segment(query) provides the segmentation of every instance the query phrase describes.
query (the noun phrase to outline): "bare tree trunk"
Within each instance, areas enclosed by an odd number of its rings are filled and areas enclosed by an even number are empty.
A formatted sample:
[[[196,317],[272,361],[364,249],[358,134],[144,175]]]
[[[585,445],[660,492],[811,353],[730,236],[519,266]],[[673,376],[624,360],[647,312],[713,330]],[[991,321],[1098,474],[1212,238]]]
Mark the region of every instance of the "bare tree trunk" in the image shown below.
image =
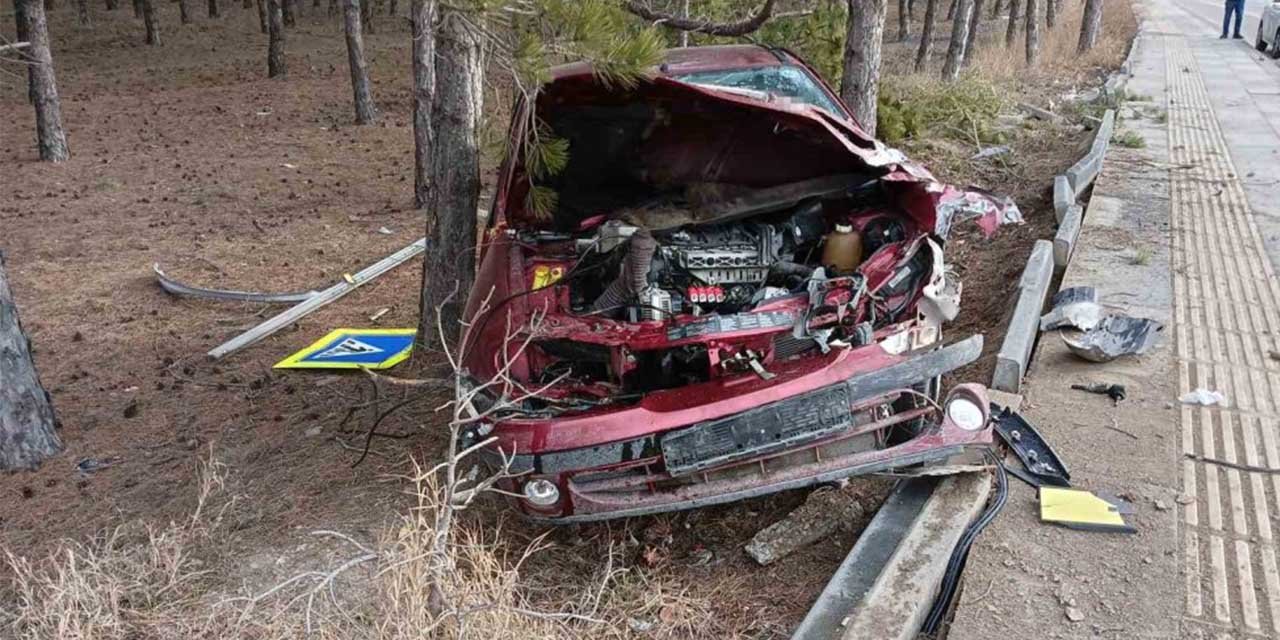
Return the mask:
[[[143,18],[143,0],[133,0],[134,18]]]
[[[949,21],[954,20],[957,9],[958,4],[958,0],[951,0],[948,9],[947,14],[945,19]]]
[[[146,32],[146,44],[154,46],[161,46],[162,44],[160,31],[155,9],[154,0],[142,0],[143,8],[143,15]]]
[[[1090,50],[1095,46],[1100,27],[1103,10],[1103,0],[1085,0],[1085,4],[1078,44],[1078,53],[1084,53]]]
[[[119,8],[118,0],[105,0],[105,6],[108,11],[113,11]]]
[[[275,0],[280,9],[282,18],[282,27],[293,27],[296,25],[293,8],[293,0]],[[280,33],[283,33],[283,29],[281,29]]]
[[[13,471],[37,468],[41,462],[63,450],[62,444],[56,432],[58,426],[49,395],[40,383],[30,351],[30,344],[22,328],[12,292],[7,281],[3,253],[0,253],[0,471]],[[44,23],[43,8],[39,8],[42,24]]]
[[[267,0],[256,0],[256,4],[257,8],[260,25],[260,32],[264,34],[269,34]]]
[[[87,0],[76,0],[78,18],[79,24],[86,26],[90,24],[90,14]]]
[[[1025,15],[1025,27],[1026,33],[1025,48],[1026,60],[1028,67],[1032,67],[1036,64],[1039,54],[1039,19],[1038,0],[1026,0]]]
[[[375,111],[371,96],[368,75],[364,56],[360,16],[360,0],[344,0],[344,25],[352,83],[357,124],[370,124],[374,119]]]
[[[1027,67],[1036,67],[1036,61],[1039,60],[1039,0],[1027,0]]]
[[[442,10],[438,29],[435,77],[437,81],[432,110],[433,145],[430,156],[430,183],[428,213],[435,221],[429,226],[424,264],[422,312],[419,334],[425,337],[423,345],[438,349],[439,335],[434,331],[435,309],[440,308],[439,318],[447,334],[459,332],[467,293],[473,283],[477,219],[476,213],[480,189],[478,130],[482,107],[484,71],[480,32],[454,10]]]
[[[1045,9],[1046,27],[1051,30],[1056,24],[1057,14],[1057,2],[1054,0],[1045,0]]]
[[[977,47],[981,20],[981,12],[984,7],[983,0],[972,0],[973,5],[968,24],[966,42],[962,60],[962,66],[968,66],[970,60]]]
[[[360,7],[363,33],[375,34],[374,15],[374,0],[363,0]]]
[[[434,67],[435,51],[434,25],[437,11],[437,0],[412,0],[411,11],[413,44],[412,50],[413,100],[414,117],[413,124],[415,149],[414,196],[415,207],[420,209],[427,206],[430,192],[429,165],[430,151],[433,146],[434,135],[431,126],[432,103],[435,90],[435,71]]]
[[[1000,14],[1003,7],[1003,3],[1002,0],[994,0],[991,5],[989,19],[994,20],[998,18]]]
[[[17,42],[26,42],[30,41],[31,22],[27,10],[26,0],[14,0],[15,36]],[[34,64],[25,64],[27,71],[27,92],[28,102],[34,105],[36,101],[36,89],[34,77]],[[34,58],[34,52],[29,50],[25,51],[19,49],[15,55],[25,62],[30,63]]]
[[[685,30],[681,30],[679,36],[679,45],[681,48],[685,48],[689,46],[689,32]],[[681,11],[681,16],[684,20],[689,18],[690,0],[682,0]]]
[[[285,75],[287,70],[283,52],[285,40],[285,35],[283,23],[283,11],[282,6],[288,0],[266,0],[268,24],[268,77],[277,77]]]
[[[254,0],[242,0],[242,9],[250,9],[254,8]]]
[[[881,51],[887,8],[887,0],[848,0],[847,30],[842,67],[841,98],[853,112],[854,117],[868,134],[875,135],[876,126],[878,89],[881,61]]]
[[[959,6],[956,13],[946,59],[942,73],[942,79],[949,81],[957,79],[965,57],[965,51],[969,28],[969,20],[973,7],[972,0],[959,0]]]
[[[1011,48],[1014,46],[1021,17],[1020,13],[1021,5],[1021,0],[1010,0],[1009,16],[1005,39],[1005,44],[1006,48]]]
[[[907,11],[908,21],[914,21],[915,15],[915,0],[907,0],[906,5]]]
[[[180,24],[190,24],[189,4],[189,0],[178,0],[178,4],[180,16]]]
[[[28,61],[29,94],[35,109],[39,155],[43,161],[60,162],[69,159],[69,149],[61,118],[60,104],[47,29],[47,22],[44,7],[40,0],[18,0],[24,6],[22,15],[25,26],[25,36],[30,43],[27,51]]]
[[[909,36],[910,19],[909,0],[898,0],[898,24],[897,41],[901,42],[907,40]]]
[[[218,0],[208,0],[207,4],[208,16],[210,18],[216,18],[220,17],[220,13],[219,9]]]
[[[938,0],[926,0],[926,6],[921,34],[921,41],[917,51],[914,68],[915,72],[922,72],[926,69],[932,53],[934,34],[934,29]]]

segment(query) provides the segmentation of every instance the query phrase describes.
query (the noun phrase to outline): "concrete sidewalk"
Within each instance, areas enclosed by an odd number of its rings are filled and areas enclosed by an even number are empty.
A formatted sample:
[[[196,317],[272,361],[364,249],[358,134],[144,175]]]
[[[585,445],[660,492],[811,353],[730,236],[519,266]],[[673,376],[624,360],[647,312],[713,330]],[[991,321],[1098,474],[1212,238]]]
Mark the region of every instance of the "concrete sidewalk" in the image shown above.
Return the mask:
[[[1160,345],[1142,356],[1096,365],[1072,358],[1055,335],[1042,335],[1026,385],[1023,413],[1059,451],[1077,486],[1120,496],[1135,504],[1135,535],[1081,532],[1039,523],[1035,491],[1015,480],[1006,510],[976,545],[966,569],[964,589],[949,639],[962,640],[997,637],[1060,638],[1280,638],[1280,579],[1274,530],[1280,526],[1280,475],[1248,471],[1191,459],[1188,455],[1259,467],[1280,468],[1280,360],[1280,288],[1273,265],[1280,263],[1280,96],[1280,69],[1236,41],[1221,41],[1205,25],[1207,10],[1195,0],[1178,0],[1173,4],[1150,4],[1134,60],[1130,93],[1151,99],[1127,102],[1118,131],[1136,131],[1146,142],[1145,149],[1112,149],[1089,206],[1079,244],[1061,286],[1092,285],[1110,307],[1166,322]],[[1220,391],[1229,399],[1225,407],[1191,408],[1178,403],[1179,395],[1198,386]],[[1127,385],[1128,398],[1115,407],[1106,397],[1070,390],[1071,383],[1116,382]]]

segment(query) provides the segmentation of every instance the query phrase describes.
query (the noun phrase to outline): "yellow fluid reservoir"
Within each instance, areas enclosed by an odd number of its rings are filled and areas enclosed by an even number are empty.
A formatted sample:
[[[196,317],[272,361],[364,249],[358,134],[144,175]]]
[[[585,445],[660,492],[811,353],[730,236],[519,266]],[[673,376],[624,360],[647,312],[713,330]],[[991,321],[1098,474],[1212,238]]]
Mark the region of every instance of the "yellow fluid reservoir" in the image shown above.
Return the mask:
[[[863,259],[863,246],[861,234],[854,230],[851,225],[837,224],[834,231],[826,235],[822,258],[822,265],[833,268],[837,273],[848,273],[854,271],[861,263]]]

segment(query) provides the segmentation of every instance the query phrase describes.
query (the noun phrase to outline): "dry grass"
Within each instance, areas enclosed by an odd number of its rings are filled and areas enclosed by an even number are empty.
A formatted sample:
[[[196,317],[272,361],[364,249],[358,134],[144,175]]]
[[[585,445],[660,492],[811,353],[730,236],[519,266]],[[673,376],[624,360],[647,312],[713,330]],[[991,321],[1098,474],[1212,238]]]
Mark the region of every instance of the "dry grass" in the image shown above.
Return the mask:
[[[164,526],[121,526],[87,542],[63,541],[47,557],[32,559],[5,552],[9,574],[0,578],[0,599],[14,604],[0,608],[0,636],[34,640],[108,640],[213,638],[432,639],[628,638],[640,633],[655,638],[719,637],[722,630],[716,623],[714,592],[696,594],[635,568],[622,568],[621,553],[608,552],[591,580],[536,587],[525,582],[520,569],[533,555],[566,553],[537,538],[527,545],[512,545],[499,525],[487,525],[478,519],[456,522],[448,533],[448,579],[436,586],[428,563],[437,532],[433,528],[444,493],[430,474],[417,477],[417,504],[370,547],[338,532],[313,532],[339,541],[352,554],[328,553],[321,560],[331,566],[297,574],[259,591],[228,595],[229,576],[216,574],[211,568],[240,565],[236,557],[216,557],[217,549],[235,549],[223,517],[235,501],[225,495],[225,467],[211,458],[200,467],[197,503],[190,518]]]
[[[997,27],[983,34],[983,40],[971,58],[968,73],[994,82],[1039,80],[1051,77],[1059,81],[1078,82],[1090,79],[1099,68],[1116,67],[1124,59],[1137,28],[1137,22],[1132,5],[1125,1],[1105,3],[1101,27],[1095,47],[1083,55],[1076,53],[1084,4],[1076,0],[1062,0],[1057,23],[1053,30],[1045,30],[1042,23],[1039,59],[1036,66],[1029,69],[1025,63],[1025,33],[1020,32],[1012,49],[1004,47],[1004,21],[992,22]]]

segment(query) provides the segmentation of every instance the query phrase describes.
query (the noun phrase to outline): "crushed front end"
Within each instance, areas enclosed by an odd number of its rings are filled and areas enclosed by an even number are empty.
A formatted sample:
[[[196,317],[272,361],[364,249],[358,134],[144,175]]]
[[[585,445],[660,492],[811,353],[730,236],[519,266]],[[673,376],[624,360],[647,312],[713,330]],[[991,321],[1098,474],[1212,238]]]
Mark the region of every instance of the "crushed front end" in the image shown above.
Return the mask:
[[[938,387],[941,375],[975,360],[981,352],[981,335],[943,346],[942,326],[957,313],[962,286],[944,261],[945,236],[953,222],[973,217],[987,230],[1020,218],[1012,203],[939,184],[923,169],[863,134],[853,123],[811,106],[704,87],[660,77],[627,91],[603,86],[589,75],[567,74],[543,90],[536,109],[548,130],[569,143],[569,165],[548,184],[559,196],[552,215],[535,216],[527,205],[530,185],[518,159],[505,167],[470,304],[465,363],[487,417],[468,436],[488,440],[487,458],[512,472],[506,484],[520,510],[535,518],[565,522],[628,516],[714,504],[856,475],[934,462],[992,443],[985,390],[962,384],[944,395]]]

